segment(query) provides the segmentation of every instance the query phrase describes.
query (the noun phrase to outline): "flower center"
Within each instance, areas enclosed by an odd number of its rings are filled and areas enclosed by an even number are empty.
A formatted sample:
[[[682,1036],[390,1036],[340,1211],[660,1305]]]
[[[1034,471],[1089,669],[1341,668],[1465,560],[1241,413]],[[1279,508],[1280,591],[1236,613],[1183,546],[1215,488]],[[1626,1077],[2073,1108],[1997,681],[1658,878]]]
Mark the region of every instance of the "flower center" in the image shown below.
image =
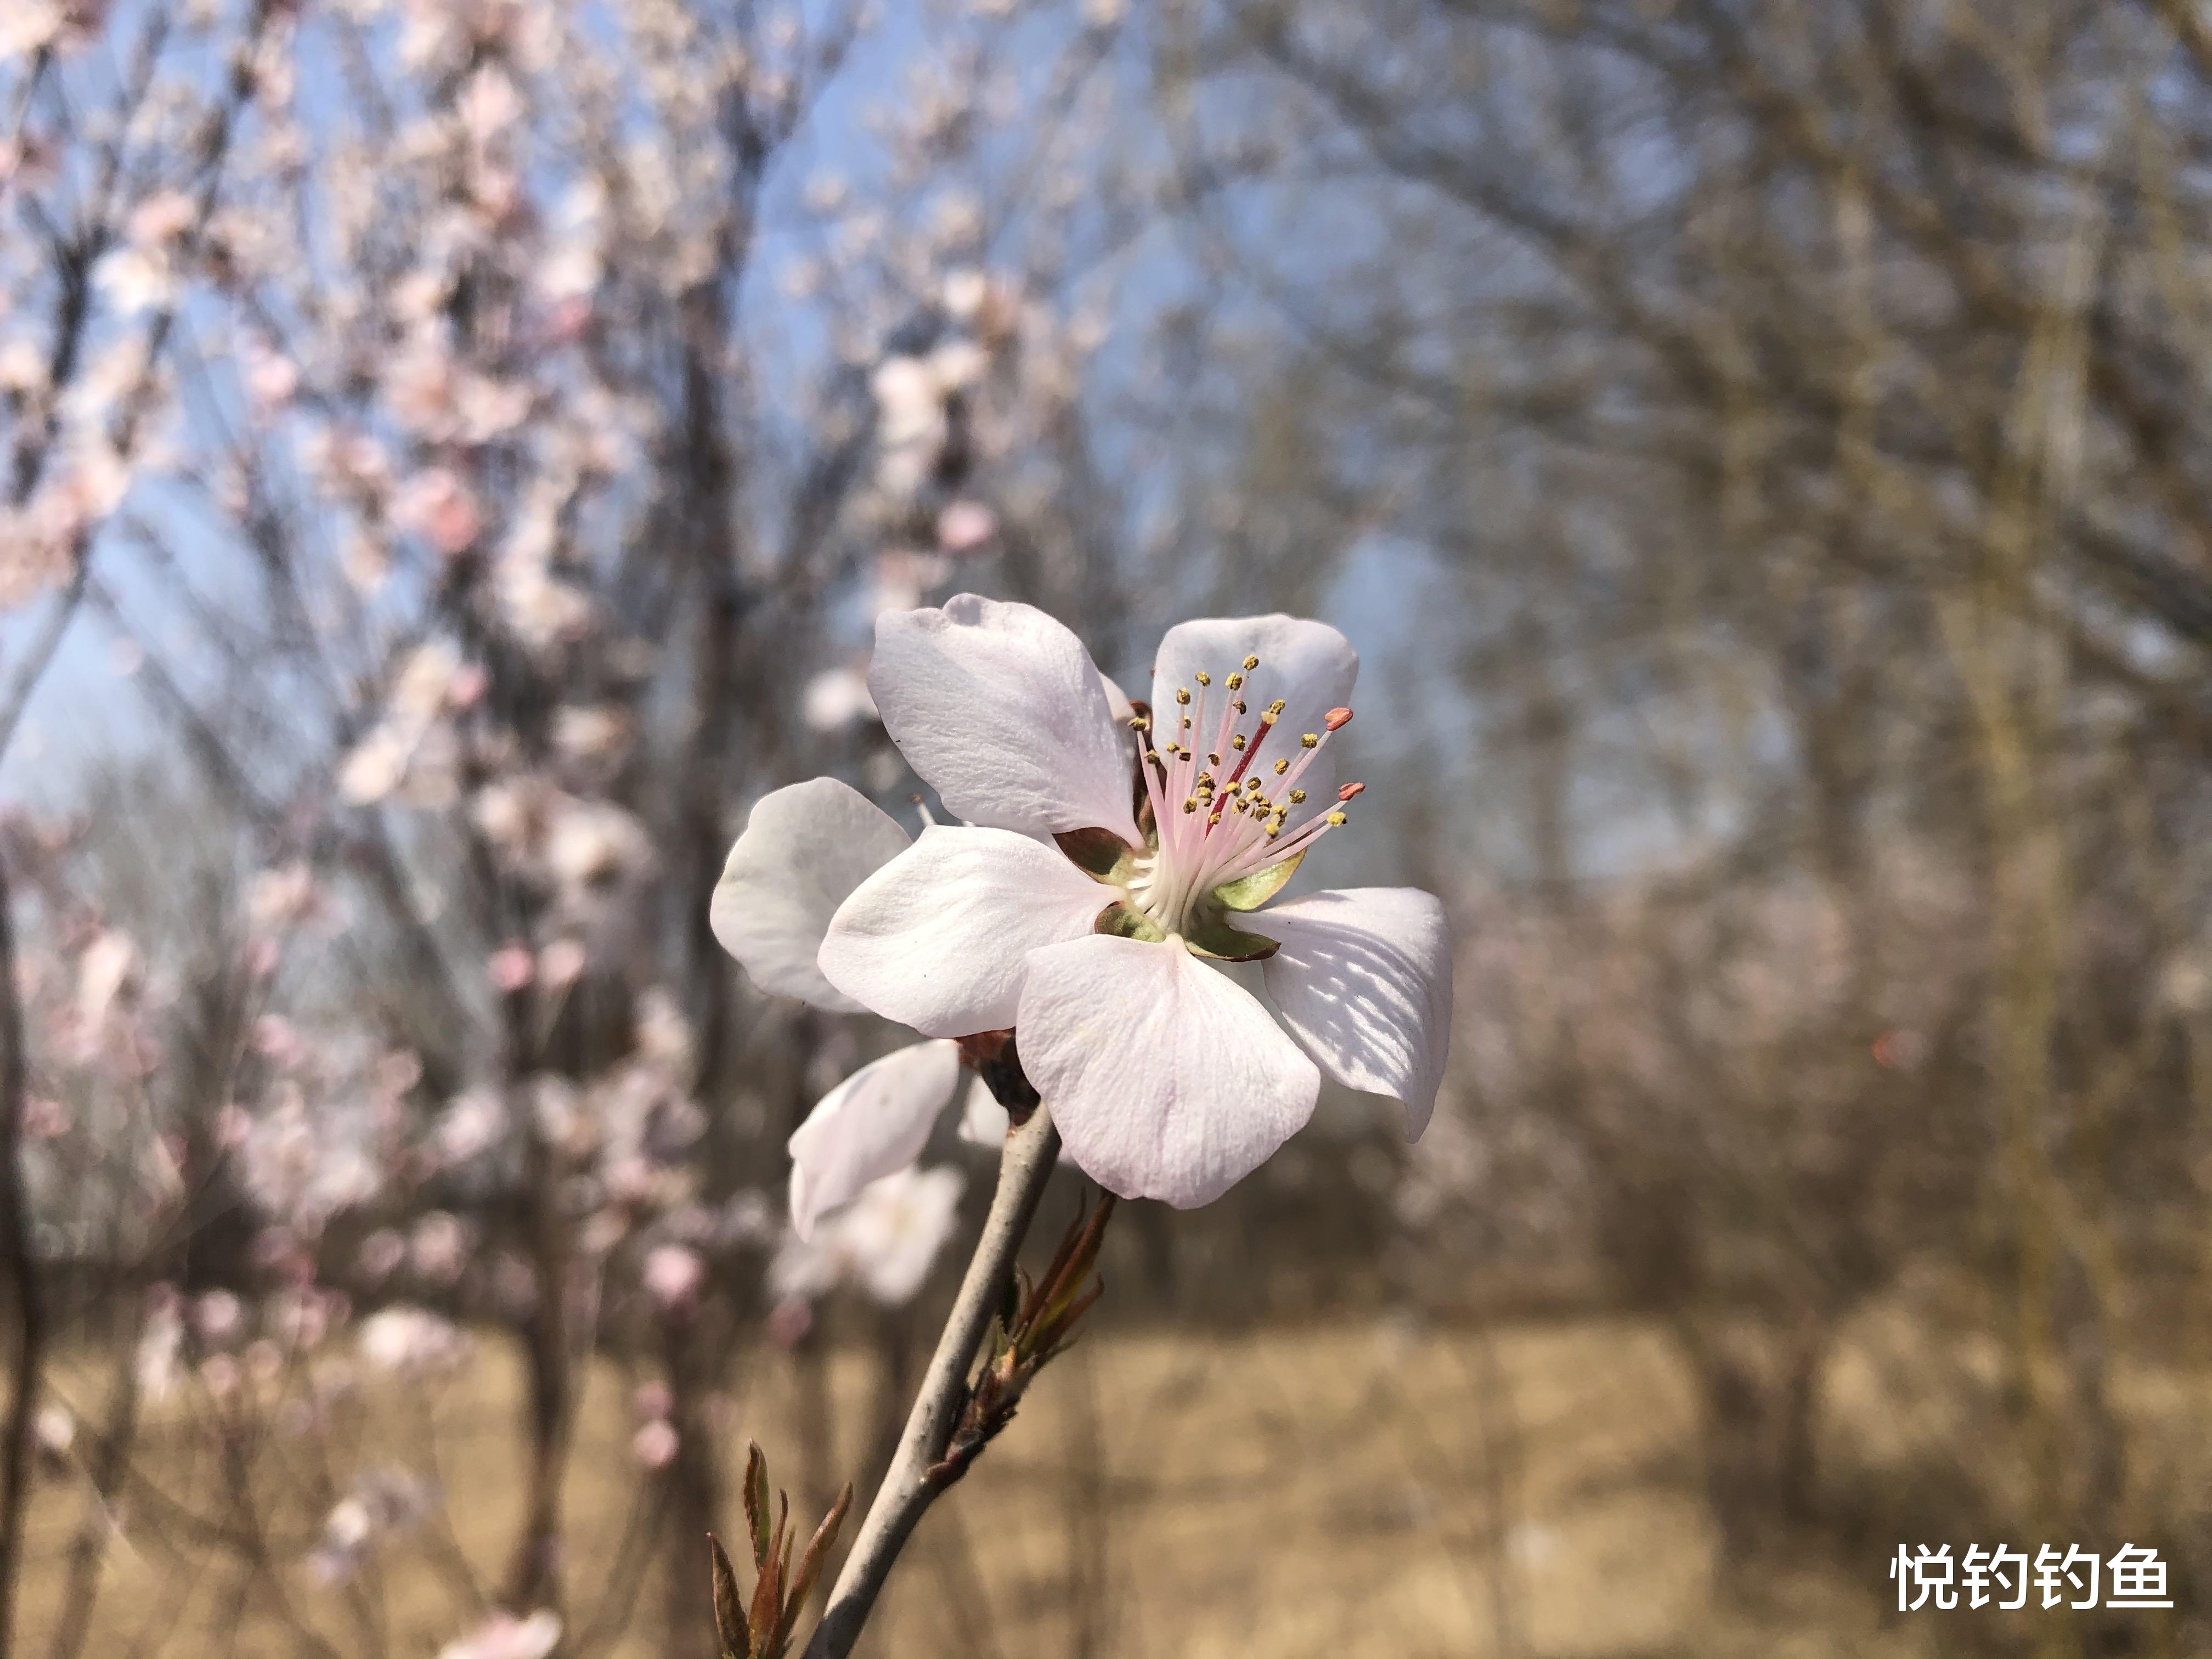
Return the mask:
[[[1300,781],[1332,735],[1352,720],[1349,707],[1328,710],[1321,731],[1292,734],[1281,731],[1282,699],[1254,712],[1242,694],[1261,659],[1249,655],[1217,685],[1212,673],[1196,672],[1195,685],[1177,688],[1174,704],[1132,720],[1144,744],[1142,771],[1155,824],[1154,843],[1138,857],[1128,886],[1131,904],[1166,933],[1190,936],[1225,908],[1252,906],[1218,896],[1219,890],[1295,860],[1323,835],[1347,822],[1343,805],[1363,791],[1364,784],[1346,784],[1333,801],[1310,805]]]

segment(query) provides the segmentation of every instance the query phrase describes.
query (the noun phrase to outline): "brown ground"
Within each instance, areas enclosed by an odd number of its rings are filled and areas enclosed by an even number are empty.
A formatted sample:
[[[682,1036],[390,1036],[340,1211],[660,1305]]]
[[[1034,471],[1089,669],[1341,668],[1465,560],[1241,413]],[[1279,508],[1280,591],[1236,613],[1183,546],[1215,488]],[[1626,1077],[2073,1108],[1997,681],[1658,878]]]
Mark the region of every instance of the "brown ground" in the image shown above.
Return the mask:
[[[1832,1566],[1765,1570],[1721,1593],[1717,1543],[1698,1498],[1695,1413],[1684,1374],[1658,1334],[1622,1320],[1507,1326],[1487,1337],[1350,1322],[1223,1339],[1103,1332],[1047,1372],[1017,1424],[921,1529],[868,1648],[878,1656],[1157,1656],[1433,1659],[1498,1653],[1628,1659],[1937,1655],[1948,1650],[1937,1617],[1887,1618],[1886,1556],[1877,1546],[1855,1574]],[[459,1557],[434,1535],[392,1548],[379,1563],[386,1655],[431,1656],[465,1623],[465,1560],[481,1580],[494,1574],[519,1511],[510,1364],[498,1353],[444,1393],[385,1389],[325,1455],[343,1474],[351,1432],[370,1449],[358,1462],[427,1462],[420,1427],[432,1424]],[[242,1590],[240,1571],[183,1518],[143,1498],[111,1566],[89,1654],[100,1659],[275,1659],[304,1650],[273,1605],[279,1594],[343,1656],[374,1651],[362,1600],[315,1585],[301,1563],[306,1521],[267,1543],[273,1571]],[[628,1382],[609,1367],[593,1376],[572,1476],[571,1632],[588,1625],[635,1502]],[[64,1553],[83,1501],[78,1483],[50,1478],[37,1504],[25,1611],[34,1636],[55,1618]],[[794,1483],[791,1360],[762,1357],[738,1404],[731,1445],[758,1437],[780,1481]],[[1834,1368],[1829,1418],[1864,1461],[1899,1455],[1905,1428],[1881,1408],[1875,1364],[1862,1349]],[[208,1519],[222,1510],[220,1459],[172,1413],[157,1460],[170,1495]],[[869,1357],[853,1352],[833,1364],[837,1418],[856,1457],[872,1395]],[[2161,1374],[2132,1377],[2127,1389],[2155,1415],[2212,1421],[2206,1389]],[[257,1468],[255,1480],[300,1482],[299,1517],[314,1514],[324,1442],[308,1437]],[[640,1659],[661,1649],[642,1632],[598,1652]],[[640,1600],[650,1632],[662,1597],[649,1582]],[[64,1368],[63,1391],[91,1381]]]

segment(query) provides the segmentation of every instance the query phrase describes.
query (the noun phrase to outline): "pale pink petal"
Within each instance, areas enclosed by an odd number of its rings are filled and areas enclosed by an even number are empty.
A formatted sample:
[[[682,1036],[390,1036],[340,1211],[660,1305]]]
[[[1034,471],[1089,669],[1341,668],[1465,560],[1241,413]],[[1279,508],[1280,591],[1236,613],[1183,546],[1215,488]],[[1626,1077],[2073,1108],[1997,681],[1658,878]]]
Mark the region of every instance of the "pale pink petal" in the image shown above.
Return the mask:
[[[1018,1025],[1023,1066],[1054,1117],[1072,1160],[1101,1184],[1126,1198],[1154,1197],[1183,1208],[1209,1203],[1261,1164],[1310,1116],[1319,1091],[1319,1072],[1252,995],[1178,945],[1096,935],[1030,951]]]
[[[1290,1029],[1336,1080],[1353,1089],[1393,1096],[1407,1107],[1408,1139],[1418,1139],[1430,1119],[1444,1068],[1451,1012],[1451,957],[1443,907],[1433,895],[1412,888],[1366,888],[1318,892],[1242,919],[1243,926],[1279,941],[1282,948],[1263,963],[1265,988]]]
[[[1156,656],[1150,696],[1162,734],[1170,728],[1178,687],[1200,693],[1195,674],[1206,672],[1205,730],[1189,734],[1202,754],[1215,737],[1214,725],[1227,705],[1226,677],[1253,655],[1261,659],[1238,693],[1252,713],[1241,724],[1249,732],[1257,714],[1279,698],[1286,705],[1263,753],[1273,757],[1296,757],[1301,734],[1322,734],[1328,711],[1351,703],[1358,666],[1357,653],[1340,632],[1327,624],[1278,613],[1252,617],[1193,620],[1176,625],[1164,635]],[[1315,757],[1299,780],[1310,801],[1304,813],[1291,813],[1291,823],[1333,804],[1336,786],[1335,756],[1324,752]]]
[[[1127,732],[1114,724],[1106,689],[1079,640],[1061,623],[1031,606],[961,594],[937,608],[887,613],[879,618],[868,684],[886,729],[915,772],[938,791],[949,811],[972,823],[1039,834],[1100,826],[1136,843]]]
[[[932,1036],[956,1036],[1011,1027],[1018,1007],[1025,952],[1038,945],[1087,934],[1114,893],[1083,873],[1054,848],[1006,830],[932,825],[912,846],[864,882],[836,912],[819,953],[820,971],[842,994],[881,1015]]]
[[[980,1076],[975,1078],[965,1093],[958,1133],[963,1141],[995,1151],[1002,1147],[1010,1131],[1011,1121],[1006,1109],[997,1100],[988,1083]]]
[[[851,1200],[872,1182],[911,1165],[921,1152],[937,1116],[948,1104],[960,1074],[957,1045],[948,1041],[930,1041],[903,1047],[857,1071],[821,1100],[788,1140],[793,1163],[790,1194],[793,1226],[803,1240],[811,1237],[815,1222],[824,1212]]]
[[[777,790],[758,800],[730,854],[711,902],[710,921],[716,938],[763,989],[836,1012],[860,1012],[861,1006],[828,982],[816,962],[830,917],[857,886],[908,846],[908,836],[896,823],[850,787],[833,779],[819,778]]]
[[[939,1251],[957,1225],[959,1203],[967,1182],[958,1169],[940,1167],[924,1170],[909,1169],[874,1183],[837,1222],[838,1238],[854,1278],[877,1302],[895,1306],[908,1301],[921,1288]]]

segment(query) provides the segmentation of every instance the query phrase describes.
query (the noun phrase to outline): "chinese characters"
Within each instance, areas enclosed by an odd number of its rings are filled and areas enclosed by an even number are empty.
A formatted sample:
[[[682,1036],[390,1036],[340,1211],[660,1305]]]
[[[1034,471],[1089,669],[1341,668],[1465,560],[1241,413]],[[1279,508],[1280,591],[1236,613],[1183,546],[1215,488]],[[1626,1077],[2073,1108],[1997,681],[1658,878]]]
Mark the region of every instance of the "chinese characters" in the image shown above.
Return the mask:
[[[2152,1548],[2125,1542],[2107,1559],[2071,1544],[2063,1553],[2050,1544],[2039,1546],[2033,1559],[2024,1552],[2001,1544],[1991,1551],[1976,1542],[1954,1562],[1951,1547],[1898,1546],[1888,1571],[1898,1589],[1897,1611],[1976,1609],[1991,1606],[2011,1611],[2029,1606],[2032,1593],[2041,1608],[2171,1609],[2174,1604],[2166,1593],[2166,1565]]]

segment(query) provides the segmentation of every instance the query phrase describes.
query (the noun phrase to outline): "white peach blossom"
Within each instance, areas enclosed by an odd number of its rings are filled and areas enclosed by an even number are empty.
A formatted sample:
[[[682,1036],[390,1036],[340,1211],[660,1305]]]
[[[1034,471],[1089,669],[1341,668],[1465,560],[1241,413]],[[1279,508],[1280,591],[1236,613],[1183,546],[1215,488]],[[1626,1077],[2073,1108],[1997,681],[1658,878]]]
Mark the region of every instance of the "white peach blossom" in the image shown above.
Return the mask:
[[[938,1255],[955,1228],[966,1178],[956,1169],[941,1166],[927,1170],[905,1167],[866,1185],[850,1206],[802,1237],[795,1230],[769,1264],[769,1289],[780,1302],[809,1302],[842,1285],[852,1285],[883,1305],[901,1305],[918,1292]]]
[[[792,1136],[791,1213],[794,1229],[805,1238],[822,1213],[852,1200],[873,1181],[913,1164],[923,1150],[934,1121],[948,1103],[961,1074],[957,1046],[950,1041],[935,1040],[903,1047],[861,1068],[825,1096]]]
[[[1342,1085],[1401,1100],[1413,1137],[1426,1127],[1442,1078],[1450,1018],[1449,952],[1442,905],[1417,889],[1368,887],[1270,902],[1363,786],[1336,787],[1331,738],[1348,722],[1357,655],[1334,628],[1285,616],[1185,623],[1167,633],[1155,661],[1150,714],[1117,721],[1113,692],[1072,631],[1035,608],[961,594],[943,606],[881,616],[869,684],[889,735],[961,824],[931,824],[913,842],[854,791],[822,779],[765,798],[732,850],[714,904],[716,934],[764,987],[836,1009],[865,1008],[939,1040],[1008,1030],[1075,1163],[1113,1192],[1188,1206],[1210,1202],[1261,1163],[1311,1115],[1323,1067]],[[927,1132],[833,1091],[793,1185],[802,1199],[832,1166],[869,1170]]]

